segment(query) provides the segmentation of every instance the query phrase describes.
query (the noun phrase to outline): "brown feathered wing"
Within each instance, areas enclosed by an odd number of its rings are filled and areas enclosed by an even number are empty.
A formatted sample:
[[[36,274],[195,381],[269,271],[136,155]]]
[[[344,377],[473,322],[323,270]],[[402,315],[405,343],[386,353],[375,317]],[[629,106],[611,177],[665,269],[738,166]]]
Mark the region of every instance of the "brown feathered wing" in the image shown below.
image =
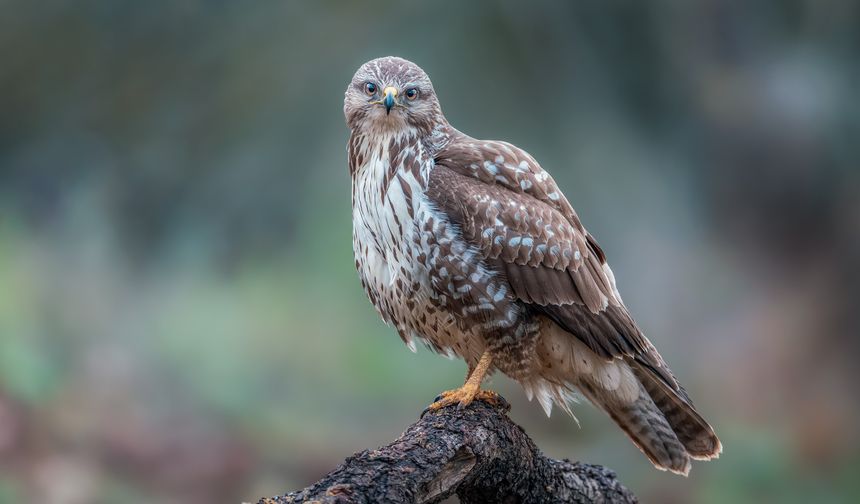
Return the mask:
[[[601,248],[583,227],[578,217],[551,177],[524,151],[504,142],[481,141],[460,135],[439,153],[428,184],[428,196],[460,229],[465,240],[479,251],[486,264],[505,276],[515,296],[533,310],[546,316],[583,343],[596,354],[606,360],[620,359],[627,363],[646,393],[632,404],[622,404],[582,390],[585,395],[608,413],[657,466],[685,474],[689,469],[689,458],[712,458],[720,452],[720,444],[712,429],[695,410],[689,398],[661,357],[633,321],[619,295]]]

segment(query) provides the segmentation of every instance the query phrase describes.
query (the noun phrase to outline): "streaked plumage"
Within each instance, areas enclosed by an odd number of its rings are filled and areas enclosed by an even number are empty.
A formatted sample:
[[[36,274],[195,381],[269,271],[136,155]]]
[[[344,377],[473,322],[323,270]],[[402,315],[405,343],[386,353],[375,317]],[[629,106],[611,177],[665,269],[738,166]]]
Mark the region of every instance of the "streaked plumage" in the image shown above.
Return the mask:
[[[463,358],[472,371],[485,354],[491,370],[499,370],[522,384],[529,398],[536,397],[548,415],[554,402],[568,413],[572,391],[578,391],[608,413],[657,467],[687,474],[691,458],[708,459],[718,455],[722,447],[710,426],[702,419],[662,358],[637,326],[621,299],[603,252],[548,173],[526,152],[506,142],[476,140],[454,129],[444,118],[430,80],[420,68],[404,59],[389,57],[370,61],[359,69],[346,91],[344,111],[351,134],[347,150],[352,181],[354,253],[363,288],[383,319],[395,328],[412,350],[419,340],[438,352]]]

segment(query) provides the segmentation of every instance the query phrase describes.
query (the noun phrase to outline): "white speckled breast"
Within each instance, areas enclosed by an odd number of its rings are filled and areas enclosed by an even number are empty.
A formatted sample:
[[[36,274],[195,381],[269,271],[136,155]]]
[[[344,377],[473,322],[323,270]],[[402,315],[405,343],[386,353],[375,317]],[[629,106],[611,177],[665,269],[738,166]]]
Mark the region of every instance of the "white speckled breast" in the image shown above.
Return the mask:
[[[427,261],[432,254],[426,235],[431,234],[448,221],[446,216],[434,209],[425,196],[426,178],[433,167],[432,159],[423,160],[418,171],[405,163],[391,167],[391,160],[414,158],[421,161],[423,156],[422,147],[418,142],[397,142],[383,136],[379,138],[365,138],[358,146],[363,162],[356,168],[353,180],[353,246],[357,269],[366,293],[384,321],[394,326],[406,344],[415,352],[415,339],[421,339],[434,350],[450,357],[459,356],[472,364],[477,362],[484,348],[483,337],[470,330],[463,330],[456,323],[450,311],[441,308],[430,284]],[[399,144],[403,152],[392,155],[391,144]],[[449,232],[449,239],[454,240],[453,233]]]

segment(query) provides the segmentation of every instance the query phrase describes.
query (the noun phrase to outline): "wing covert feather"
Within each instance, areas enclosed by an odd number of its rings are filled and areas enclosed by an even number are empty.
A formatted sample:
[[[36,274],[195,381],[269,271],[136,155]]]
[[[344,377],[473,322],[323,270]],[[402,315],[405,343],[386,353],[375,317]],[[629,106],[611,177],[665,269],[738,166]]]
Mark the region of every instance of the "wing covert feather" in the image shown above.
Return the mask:
[[[617,293],[602,251],[582,225],[578,217],[551,177],[524,151],[503,142],[483,142],[469,139],[452,143],[438,155],[429,180],[427,197],[459,227],[465,240],[479,251],[486,263],[505,276],[515,296],[524,303],[543,313],[577,337],[599,355],[608,359],[625,356],[648,360],[653,348],[635,324]]]

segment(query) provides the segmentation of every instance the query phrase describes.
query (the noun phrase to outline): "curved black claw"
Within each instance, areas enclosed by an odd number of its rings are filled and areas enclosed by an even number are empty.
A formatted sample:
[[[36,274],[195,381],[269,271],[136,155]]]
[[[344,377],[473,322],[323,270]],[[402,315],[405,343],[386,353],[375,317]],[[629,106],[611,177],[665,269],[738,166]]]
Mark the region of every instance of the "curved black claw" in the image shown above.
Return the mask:
[[[435,407],[438,403],[444,399],[447,393],[452,391],[446,391],[448,392],[443,392],[439,394],[434,398],[433,402],[424,409],[421,414],[419,418],[423,418],[427,413],[432,411],[436,411],[442,408]]]
[[[429,405],[428,406],[424,408],[419,417],[419,419],[423,419],[423,418],[427,413],[432,411]],[[434,400],[434,403],[439,400],[438,397],[439,397],[438,395],[436,400]]]

